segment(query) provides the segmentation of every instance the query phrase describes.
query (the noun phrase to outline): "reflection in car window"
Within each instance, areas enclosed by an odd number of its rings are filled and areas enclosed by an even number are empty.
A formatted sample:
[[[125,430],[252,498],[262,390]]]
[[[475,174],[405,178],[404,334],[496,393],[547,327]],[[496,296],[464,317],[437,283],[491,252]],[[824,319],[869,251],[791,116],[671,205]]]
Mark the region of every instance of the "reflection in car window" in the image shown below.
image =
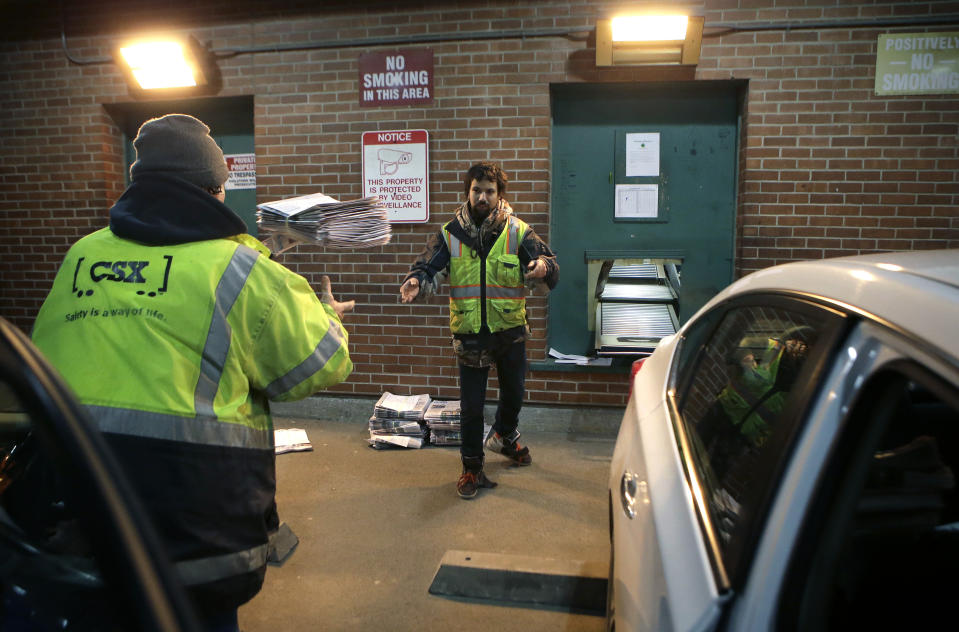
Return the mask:
[[[719,539],[720,554],[727,559],[732,551],[741,549],[743,543],[735,541],[749,532],[747,521],[757,512],[748,504],[763,496],[763,486],[772,482],[759,471],[760,460],[765,463],[770,450],[783,450],[786,442],[772,440],[778,435],[789,434],[787,402],[790,394],[798,385],[796,379],[824,325],[825,318],[812,311],[795,312],[777,307],[749,306],[730,310],[702,347],[680,405],[680,415],[688,437],[692,460],[702,487],[710,522]]]

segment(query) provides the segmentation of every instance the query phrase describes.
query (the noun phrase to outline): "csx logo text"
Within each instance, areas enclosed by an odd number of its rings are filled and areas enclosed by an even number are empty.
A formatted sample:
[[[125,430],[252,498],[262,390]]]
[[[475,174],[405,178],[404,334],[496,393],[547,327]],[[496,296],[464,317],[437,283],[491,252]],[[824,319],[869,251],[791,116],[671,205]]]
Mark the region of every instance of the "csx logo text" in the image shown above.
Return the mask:
[[[95,282],[99,282],[105,280],[130,283],[145,283],[146,279],[141,275],[141,271],[150,264],[148,261],[118,261],[114,262],[102,261],[93,264],[90,269],[90,277]]]

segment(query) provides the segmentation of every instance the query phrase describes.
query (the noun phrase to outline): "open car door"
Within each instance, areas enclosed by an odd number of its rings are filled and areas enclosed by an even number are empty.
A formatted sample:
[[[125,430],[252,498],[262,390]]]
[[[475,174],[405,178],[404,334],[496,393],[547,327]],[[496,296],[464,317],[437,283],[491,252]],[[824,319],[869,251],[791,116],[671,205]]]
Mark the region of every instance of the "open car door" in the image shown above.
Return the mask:
[[[144,511],[94,424],[62,379],[24,334],[0,317],[0,587],[4,600],[0,609],[0,629],[192,631],[200,629],[188,599]]]

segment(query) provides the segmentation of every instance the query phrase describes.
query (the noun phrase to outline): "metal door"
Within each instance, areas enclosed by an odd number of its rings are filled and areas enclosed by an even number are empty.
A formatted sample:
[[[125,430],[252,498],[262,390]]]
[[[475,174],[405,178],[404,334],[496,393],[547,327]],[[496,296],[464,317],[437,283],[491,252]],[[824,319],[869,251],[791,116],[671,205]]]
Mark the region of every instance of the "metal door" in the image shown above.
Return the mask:
[[[560,257],[562,281],[549,297],[549,345],[562,352],[579,354],[588,352],[594,344],[590,318],[588,260],[600,258],[631,259],[650,257],[665,257],[682,259],[682,288],[679,298],[680,322],[684,322],[705,302],[733,280],[739,96],[742,82],[688,82],[636,84],[567,84],[552,86],[552,152],[550,244]],[[657,215],[651,218],[615,218],[616,184],[655,184],[658,188]],[[659,167],[657,176],[627,176],[626,135],[637,133],[659,134]]]

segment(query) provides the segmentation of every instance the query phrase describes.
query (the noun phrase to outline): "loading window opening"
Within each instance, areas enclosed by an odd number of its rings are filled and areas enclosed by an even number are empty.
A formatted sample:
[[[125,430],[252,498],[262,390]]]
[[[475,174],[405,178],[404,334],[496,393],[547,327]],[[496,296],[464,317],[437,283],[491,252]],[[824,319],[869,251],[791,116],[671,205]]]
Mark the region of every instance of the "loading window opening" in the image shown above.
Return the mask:
[[[595,351],[598,356],[645,356],[651,354],[662,338],[675,333],[679,326],[679,303],[683,259],[679,257],[650,257],[637,256],[614,258],[587,258],[588,274],[588,328],[595,333]]]

